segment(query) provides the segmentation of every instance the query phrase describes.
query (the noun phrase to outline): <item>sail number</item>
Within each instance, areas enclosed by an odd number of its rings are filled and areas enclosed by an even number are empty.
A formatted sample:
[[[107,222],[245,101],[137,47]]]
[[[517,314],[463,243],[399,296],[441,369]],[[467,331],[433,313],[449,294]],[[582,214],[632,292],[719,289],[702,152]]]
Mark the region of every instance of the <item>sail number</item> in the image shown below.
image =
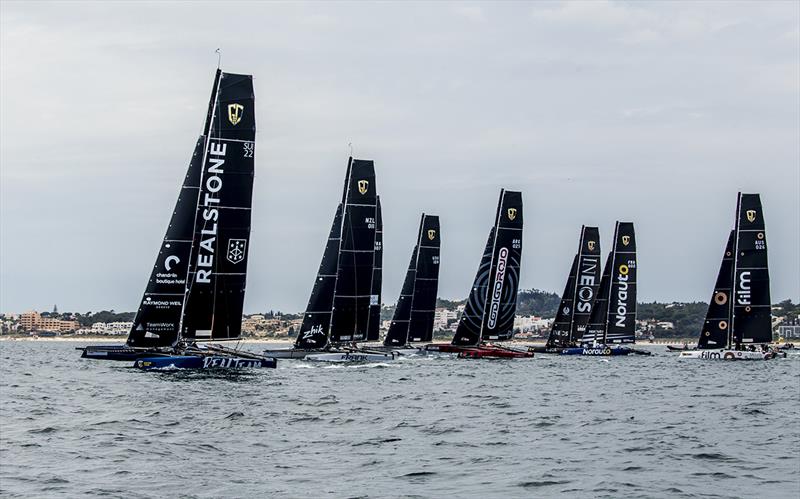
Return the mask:
[[[521,247],[521,239],[513,239],[512,242],[512,248],[515,249],[520,249]]]
[[[375,220],[375,218],[371,217],[366,217],[365,219],[365,223],[366,223],[368,228],[370,229],[374,229],[376,225]]]
[[[628,260],[627,265],[627,266],[629,269],[636,268],[636,261],[634,260]]]
[[[755,249],[758,250],[765,250],[766,248],[765,241],[763,240],[756,240],[755,243]]]
[[[432,262],[434,265],[438,265],[439,263],[439,257],[438,255],[434,255],[433,257],[432,255]]]
[[[254,154],[254,142],[244,142],[243,157],[246,158],[253,158]]]

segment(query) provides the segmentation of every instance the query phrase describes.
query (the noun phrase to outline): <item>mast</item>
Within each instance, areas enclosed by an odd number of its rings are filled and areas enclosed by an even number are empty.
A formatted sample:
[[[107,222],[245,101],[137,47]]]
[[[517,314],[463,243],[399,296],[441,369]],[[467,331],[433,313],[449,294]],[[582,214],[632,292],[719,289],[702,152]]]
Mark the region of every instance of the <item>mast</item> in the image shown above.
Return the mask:
[[[721,263],[713,293],[708,308],[703,329],[698,342],[698,349],[723,348],[730,348],[729,339],[729,332],[731,323],[732,303],[731,297],[733,284],[733,256],[735,241],[735,231],[731,229]]]
[[[772,341],[771,306],[767,249],[764,218],[759,194],[745,194],[739,193],[737,205],[734,269],[733,274],[734,296],[731,329],[731,344],[738,347],[743,343],[768,343]]]
[[[150,348],[171,346],[178,342],[182,314],[185,301],[188,267],[193,244],[193,228],[200,188],[205,144],[217,93],[221,73],[218,69],[215,74],[210,100],[203,129],[203,134],[197,139],[182,186],[156,260],[127,340],[129,346]]]
[[[204,153],[201,182],[195,218],[193,243],[187,279],[187,293],[182,316],[181,338],[191,341],[238,339],[241,333],[241,322],[246,284],[246,272],[251,220],[252,194],[254,175],[255,136],[256,127],[252,76],[221,72]]]

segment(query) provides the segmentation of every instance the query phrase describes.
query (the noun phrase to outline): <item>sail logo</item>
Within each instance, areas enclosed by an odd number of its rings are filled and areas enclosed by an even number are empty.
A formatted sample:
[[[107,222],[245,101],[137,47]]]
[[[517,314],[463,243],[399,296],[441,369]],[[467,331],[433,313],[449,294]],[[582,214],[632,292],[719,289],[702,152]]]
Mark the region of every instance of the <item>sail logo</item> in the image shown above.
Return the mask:
[[[499,313],[500,303],[502,296],[502,290],[505,277],[508,252],[507,248],[504,247],[499,250],[497,268],[494,283],[492,290],[492,296],[489,319],[487,325],[489,329],[493,329],[496,325]]]
[[[367,180],[359,180],[357,184],[359,193],[364,196],[368,191],[369,187],[369,181]]]
[[[624,246],[628,246],[630,243],[630,236],[628,235],[623,235],[621,239],[622,243]]]
[[[202,228],[200,232],[201,239],[198,250],[196,278],[196,282],[200,283],[209,284],[213,271],[215,251],[215,246],[218,230],[219,209],[220,201],[219,193],[222,188],[222,176],[224,172],[225,159],[227,143],[210,142],[208,152],[208,163],[199,205],[202,209]]]
[[[517,213],[517,209],[515,208],[508,208],[507,213],[508,218],[511,222],[512,221],[516,218]]]
[[[317,341],[312,337],[323,335],[325,334],[322,328],[322,325],[318,325],[314,326],[308,331],[302,332],[302,340],[306,340],[310,343],[315,344]]]
[[[746,212],[746,216],[747,220],[751,223],[755,222],[757,213],[756,210],[747,210]]]
[[[598,264],[598,260],[594,258],[587,258],[581,261],[581,265],[579,283],[579,287],[576,294],[578,301],[576,308],[577,312],[583,313],[587,313],[591,312],[595,291],[594,287],[596,282],[595,273]]]
[[[587,247],[589,251],[594,251],[596,243],[594,243],[596,242],[591,240],[587,242]]]
[[[747,306],[751,305],[751,275],[750,271],[742,271],[737,281],[738,285],[737,293],[737,304]]]
[[[619,284],[618,288],[617,297],[618,301],[616,313],[616,320],[615,325],[618,327],[625,327],[625,324],[627,315],[628,281],[629,268],[626,264],[619,265],[617,280]]]
[[[229,104],[227,108],[228,112],[228,119],[231,124],[235,126],[241,121],[244,107],[243,105],[236,103],[232,103],[234,104]]]
[[[245,256],[246,245],[247,241],[244,239],[229,239],[228,244],[227,259],[233,264],[237,264],[243,261]]]
[[[433,229],[431,229],[427,231],[427,236],[429,240],[434,240],[434,239],[436,235],[436,231]]]
[[[166,258],[164,262],[164,266],[167,271],[171,271],[172,269],[172,264],[176,265],[180,263],[180,258],[175,255],[171,255]]]

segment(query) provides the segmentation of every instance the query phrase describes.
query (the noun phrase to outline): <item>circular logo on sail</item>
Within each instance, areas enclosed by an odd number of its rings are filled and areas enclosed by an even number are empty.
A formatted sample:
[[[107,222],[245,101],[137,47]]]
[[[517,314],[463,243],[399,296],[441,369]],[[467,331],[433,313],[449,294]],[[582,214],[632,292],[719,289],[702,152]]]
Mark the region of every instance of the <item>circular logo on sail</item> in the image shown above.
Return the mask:
[[[719,323],[719,327],[722,331],[723,330],[727,329],[728,325],[727,321],[720,321]]]
[[[717,292],[714,296],[714,302],[719,305],[725,305],[727,302],[728,298],[726,293],[719,291],[721,292]]]

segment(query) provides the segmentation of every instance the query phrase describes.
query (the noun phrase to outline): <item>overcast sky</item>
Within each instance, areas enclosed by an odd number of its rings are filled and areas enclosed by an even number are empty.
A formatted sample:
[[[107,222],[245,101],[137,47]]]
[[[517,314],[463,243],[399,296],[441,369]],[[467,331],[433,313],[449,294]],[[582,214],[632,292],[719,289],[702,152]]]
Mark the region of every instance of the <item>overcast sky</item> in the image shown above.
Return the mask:
[[[740,190],[762,193],[770,252],[772,301],[800,296],[800,2],[473,3],[316,3],[312,4],[222,3],[4,3],[0,4],[0,311],[49,310],[136,310],[203,120],[217,59],[214,50],[221,46],[223,70],[255,75],[258,132],[254,210],[246,311],[304,309],[340,192],[351,141],[356,157],[374,159],[384,214],[384,303],[396,302],[422,210],[441,216],[443,238],[440,297],[465,298],[483,249],[501,187],[524,191],[525,215],[522,286],[562,292],[582,224],[600,226],[604,254],[617,219],[635,221],[639,252],[639,301],[709,300]]]

